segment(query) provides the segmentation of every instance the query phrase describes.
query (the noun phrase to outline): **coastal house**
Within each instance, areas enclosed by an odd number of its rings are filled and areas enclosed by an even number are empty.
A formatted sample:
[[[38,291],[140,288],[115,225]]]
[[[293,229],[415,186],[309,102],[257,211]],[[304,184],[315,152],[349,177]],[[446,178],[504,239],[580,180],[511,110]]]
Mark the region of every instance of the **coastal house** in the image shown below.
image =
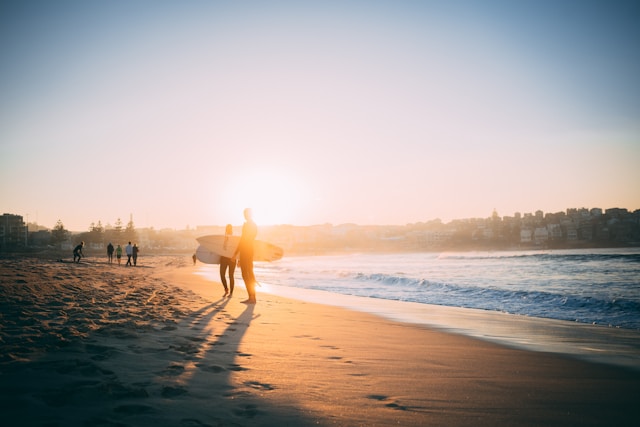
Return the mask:
[[[26,245],[27,235],[27,227],[24,222],[22,217],[23,216],[5,213],[0,218],[0,248],[4,249],[5,248],[23,245]]]
[[[569,241],[574,241],[578,240],[578,230],[576,226],[572,224],[566,226],[565,231],[566,235],[566,239]]]
[[[557,241],[562,239],[562,229],[560,224],[558,223],[547,224],[547,228],[549,235],[549,239],[552,240]]]
[[[547,228],[545,227],[536,227],[533,233],[533,235],[534,243],[538,245],[541,244],[546,243],[549,239],[549,233]]]

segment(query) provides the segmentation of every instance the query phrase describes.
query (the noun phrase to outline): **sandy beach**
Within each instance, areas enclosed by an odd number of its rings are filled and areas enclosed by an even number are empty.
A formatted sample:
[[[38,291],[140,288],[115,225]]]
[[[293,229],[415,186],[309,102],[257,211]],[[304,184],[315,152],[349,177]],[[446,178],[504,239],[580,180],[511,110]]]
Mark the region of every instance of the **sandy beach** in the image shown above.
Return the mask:
[[[619,365],[591,362],[556,353],[523,350],[411,323],[393,321],[368,313],[258,291],[258,304],[250,307],[239,302],[247,297],[240,279],[233,299],[223,299],[222,285],[198,275],[189,257],[171,256],[143,256],[135,268],[107,264],[105,259],[86,258],[79,264],[41,258],[0,259],[0,391],[3,426],[294,426],[321,425],[352,426],[640,426],[640,371]]]

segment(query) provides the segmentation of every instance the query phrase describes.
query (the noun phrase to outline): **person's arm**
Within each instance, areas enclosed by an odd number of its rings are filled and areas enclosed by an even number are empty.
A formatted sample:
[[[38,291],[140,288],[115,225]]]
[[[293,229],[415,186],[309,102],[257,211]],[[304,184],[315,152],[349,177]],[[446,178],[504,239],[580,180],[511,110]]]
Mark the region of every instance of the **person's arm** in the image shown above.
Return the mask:
[[[241,234],[240,240],[233,255],[233,258],[231,259],[235,260],[238,258],[238,254],[239,254],[243,246],[244,242],[244,237],[245,239],[244,233],[242,236]]]

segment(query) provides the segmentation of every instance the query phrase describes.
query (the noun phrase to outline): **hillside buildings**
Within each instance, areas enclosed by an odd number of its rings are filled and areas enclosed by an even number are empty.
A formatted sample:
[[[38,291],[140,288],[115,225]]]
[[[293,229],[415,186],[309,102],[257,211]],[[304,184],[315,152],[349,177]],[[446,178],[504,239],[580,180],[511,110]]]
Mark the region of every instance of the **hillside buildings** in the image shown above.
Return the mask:
[[[269,241],[283,247],[287,254],[319,254],[349,251],[430,251],[453,250],[505,250],[524,249],[640,246],[640,209],[632,212],[620,208],[600,209],[572,208],[563,212],[551,213],[535,212],[501,217],[494,211],[490,217],[455,220],[445,224],[438,220],[401,226],[389,226],[377,225],[365,226],[353,224],[302,226],[285,225],[260,227],[259,239]],[[197,246],[196,237],[209,234],[223,234],[224,226],[200,226],[194,229],[180,230],[156,230],[149,228],[122,230],[106,227],[92,227],[89,232],[70,234],[68,241],[57,246],[61,249],[67,249],[81,240],[86,241],[89,249],[102,251],[109,242],[124,244],[134,234],[135,240],[147,253],[187,252],[195,250]],[[42,247],[50,244],[50,232],[46,230],[28,231],[20,215],[3,214],[0,225],[0,250],[5,251],[23,247]],[[239,226],[235,234],[241,233]]]

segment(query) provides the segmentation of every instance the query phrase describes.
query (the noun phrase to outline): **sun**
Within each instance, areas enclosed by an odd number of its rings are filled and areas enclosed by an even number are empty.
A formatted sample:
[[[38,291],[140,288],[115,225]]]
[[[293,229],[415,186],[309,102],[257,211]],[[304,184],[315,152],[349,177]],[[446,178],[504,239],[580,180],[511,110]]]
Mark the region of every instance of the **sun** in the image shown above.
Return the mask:
[[[282,174],[260,171],[254,171],[249,174],[245,174],[237,178],[227,187],[229,192],[227,196],[229,207],[240,216],[245,208],[251,208],[253,212],[253,219],[260,225],[272,225],[291,224],[296,221],[304,198],[300,182]]]

